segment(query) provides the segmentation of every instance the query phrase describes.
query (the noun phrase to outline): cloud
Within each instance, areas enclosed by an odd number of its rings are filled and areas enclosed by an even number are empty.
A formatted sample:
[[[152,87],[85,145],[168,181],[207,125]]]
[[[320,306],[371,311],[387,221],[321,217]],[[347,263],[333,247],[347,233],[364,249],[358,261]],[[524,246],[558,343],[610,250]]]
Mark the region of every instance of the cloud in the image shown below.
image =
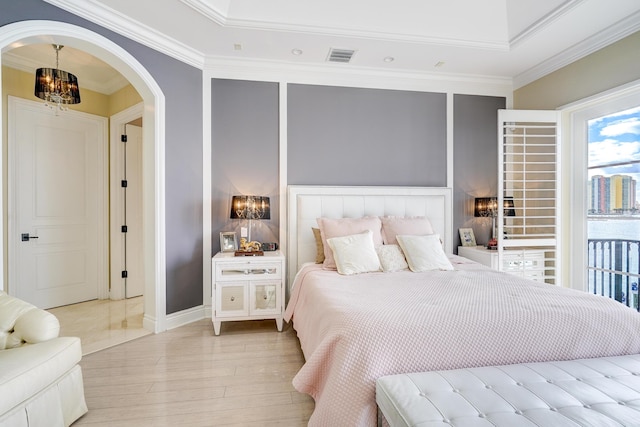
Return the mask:
[[[626,134],[633,134],[640,135],[640,118],[636,117],[633,118],[625,119],[608,124],[603,127],[600,132],[600,135],[607,137],[613,137]]]
[[[594,166],[623,161],[628,160],[640,160],[640,141],[626,142],[622,142],[610,139],[606,139],[606,140],[589,143],[589,165]]]

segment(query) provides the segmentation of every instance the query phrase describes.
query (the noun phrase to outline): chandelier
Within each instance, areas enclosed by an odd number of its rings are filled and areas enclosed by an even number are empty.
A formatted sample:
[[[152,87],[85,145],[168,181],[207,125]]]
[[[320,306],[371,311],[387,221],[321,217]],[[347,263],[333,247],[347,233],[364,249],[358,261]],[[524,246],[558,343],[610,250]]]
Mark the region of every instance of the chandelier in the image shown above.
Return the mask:
[[[35,96],[45,101],[45,105],[57,111],[66,111],[68,108],[64,105],[73,104],[81,103],[77,76],[58,68],[59,62],[59,52],[64,46],[53,43],[53,47],[56,52],[56,68],[40,68],[36,70],[35,83]]]

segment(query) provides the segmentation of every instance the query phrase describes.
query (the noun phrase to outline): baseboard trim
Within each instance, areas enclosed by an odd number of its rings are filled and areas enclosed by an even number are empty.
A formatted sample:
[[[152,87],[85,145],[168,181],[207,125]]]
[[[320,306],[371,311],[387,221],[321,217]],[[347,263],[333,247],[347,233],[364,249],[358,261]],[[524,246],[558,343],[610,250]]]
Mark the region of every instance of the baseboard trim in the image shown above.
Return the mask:
[[[205,305],[195,307],[191,308],[177,312],[166,315],[166,322],[167,330],[173,329],[196,321],[204,319],[206,316],[205,309]]]

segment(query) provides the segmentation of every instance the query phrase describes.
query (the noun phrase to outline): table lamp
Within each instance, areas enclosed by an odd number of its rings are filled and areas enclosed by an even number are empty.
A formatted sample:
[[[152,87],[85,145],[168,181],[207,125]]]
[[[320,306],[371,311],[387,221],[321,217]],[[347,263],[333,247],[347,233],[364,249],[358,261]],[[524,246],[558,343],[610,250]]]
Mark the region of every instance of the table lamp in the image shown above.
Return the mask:
[[[497,246],[496,229],[496,218],[498,214],[498,202],[496,197],[484,197],[480,198],[475,198],[474,217],[490,217],[492,220],[492,231],[491,238],[487,245],[488,248],[494,248]],[[504,216],[515,216],[515,207],[513,197],[505,196],[503,202]]]
[[[234,195],[232,199],[230,215],[230,219],[244,219],[248,220],[248,229],[247,240],[251,243],[251,230],[252,220],[265,220],[270,219],[270,202],[269,197],[263,196],[256,196]]]

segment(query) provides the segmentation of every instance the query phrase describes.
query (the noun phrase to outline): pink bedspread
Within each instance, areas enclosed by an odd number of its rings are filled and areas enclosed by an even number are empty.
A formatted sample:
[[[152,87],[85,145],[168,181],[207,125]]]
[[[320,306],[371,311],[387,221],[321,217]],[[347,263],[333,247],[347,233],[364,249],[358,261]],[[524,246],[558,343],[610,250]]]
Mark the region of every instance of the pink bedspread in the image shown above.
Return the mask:
[[[463,258],[454,257],[454,271],[379,273],[345,276],[313,266],[306,267],[298,274],[285,315],[286,322],[292,318],[307,362],[292,380],[296,390],[312,395],[316,404],[309,426],[376,426],[375,380],[382,375],[477,366],[583,358],[640,353],[640,314],[613,300],[577,291],[522,279],[491,270],[474,263],[465,263]]]

